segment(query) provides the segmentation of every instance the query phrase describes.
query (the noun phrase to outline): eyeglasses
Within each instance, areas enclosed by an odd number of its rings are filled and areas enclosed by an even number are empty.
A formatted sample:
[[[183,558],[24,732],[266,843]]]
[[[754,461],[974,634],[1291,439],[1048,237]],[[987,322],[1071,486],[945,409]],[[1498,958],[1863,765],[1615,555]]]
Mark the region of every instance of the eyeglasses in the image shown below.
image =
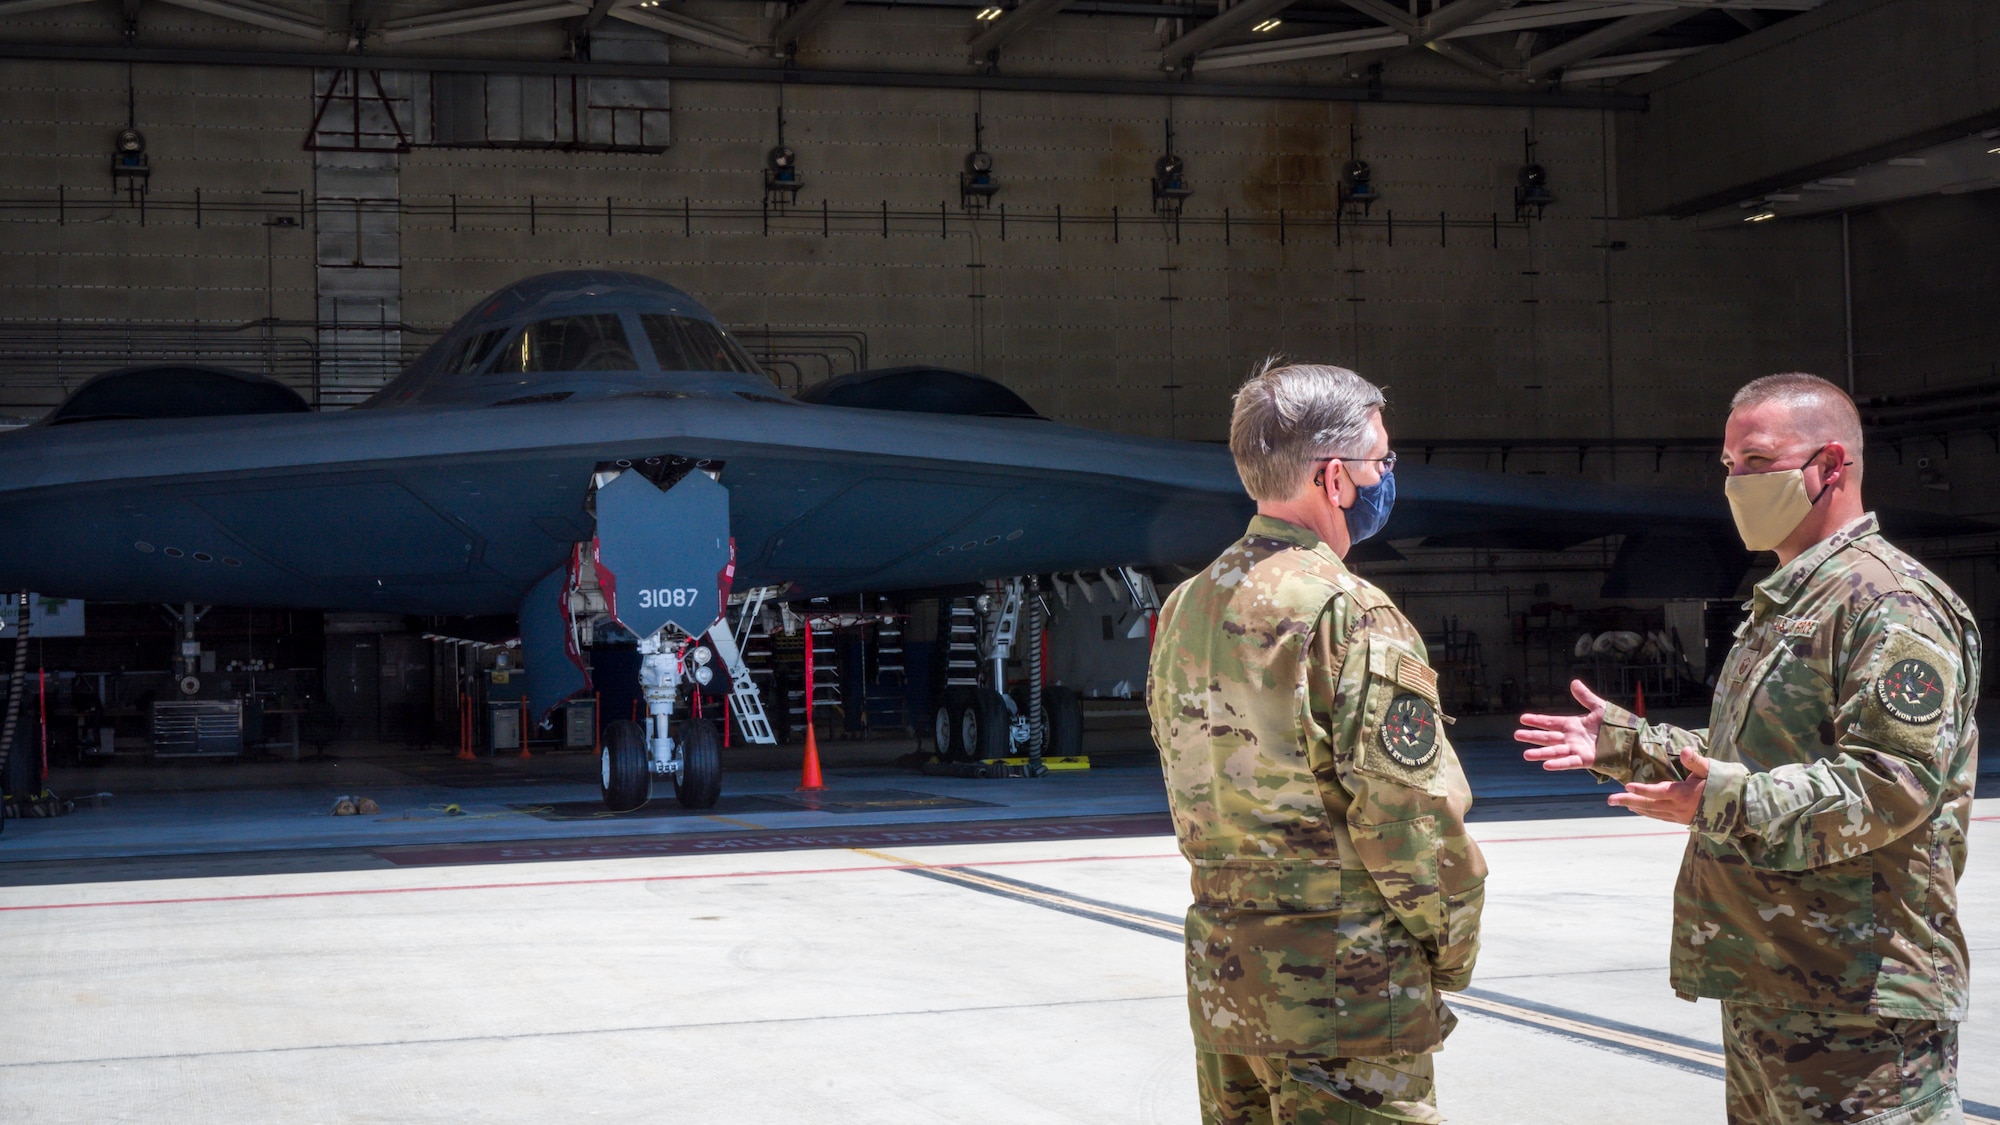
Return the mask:
[[[1376,458],[1333,456],[1317,457],[1312,459],[1316,463],[1324,463],[1332,461],[1355,462],[1373,462],[1380,463],[1382,467],[1381,471],[1385,473],[1392,471],[1397,463],[1398,457],[1397,453],[1392,450],[1382,457]]]

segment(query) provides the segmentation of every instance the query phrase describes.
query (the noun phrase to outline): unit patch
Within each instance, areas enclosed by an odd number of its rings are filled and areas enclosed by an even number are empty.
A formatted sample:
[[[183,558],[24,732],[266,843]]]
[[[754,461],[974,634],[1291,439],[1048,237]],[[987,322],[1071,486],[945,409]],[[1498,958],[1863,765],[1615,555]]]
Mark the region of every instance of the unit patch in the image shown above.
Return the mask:
[[[1404,767],[1417,768],[1428,765],[1437,755],[1439,748],[1437,714],[1430,702],[1420,695],[1405,691],[1392,698],[1380,727],[1380,737],[1384,750],[1391,759]]]
[[[1932,665],[1921,659],[1907,658],[1896,661],[1876,682],[1875,690],[1878,701],[1893,718],[1912,725],[1927,725],[1939,719],[1946,699],[1945,680]]]

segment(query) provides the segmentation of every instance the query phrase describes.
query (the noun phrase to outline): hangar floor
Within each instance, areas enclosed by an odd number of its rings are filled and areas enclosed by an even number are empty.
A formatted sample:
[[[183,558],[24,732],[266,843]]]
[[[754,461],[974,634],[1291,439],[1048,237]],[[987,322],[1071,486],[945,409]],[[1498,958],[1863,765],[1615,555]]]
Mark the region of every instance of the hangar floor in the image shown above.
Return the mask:
[[[1144,729],[1129,726],[1085,733],[1094,768],[1035,781],[967,779],[928,775],[897,764],[914,744],[892,741],[822,743],[829,791],[818,795],[797,794],[798,747],[739,747],[725,752],[724,797],[712,810],[683,810],[662,783],[646,808],[623,816],[605,812],[599,799],[594,756],[575,751],[457,761],[447,753],[359,743],[338,745],[328,760],[125,764],[53,771],[48,785],[78,805],[68,817],[8,821],[0,842],[0,884],[512,861],[523,858],[635,855],[912,841],[908,830],[922,826],[929,840],[991,838],[1006,825],[1007,839],[1052,838],[1081,832],[1100,837],[1167,830],[1158,763]],[[1596,812],[1606,791],[1579,774],[1551,775],[1524,766],[1510,740],[1511,717],[1487,716],[1461,720],[1455,740],[1479,798],[1478,818]],[[333,816],[338,795],[373,797],[379,816]]]
[[[1099,746],[1102,769],[1036,782],[936,779],[829,751],[829,801],[816,810],[790,802],[793,772],[732,773],[727,792],[754,805],[650,817],[555,820],[529,810],[593,797],[586,758],[553,756],[537,770],[582,769],[582,777],[473,785],[421,782],[360,754],[254,791],[159,782],[55,821],[10,821],[0,847],[0,951],[12,969],[8,1036],[0,1040],[0,1121],[515,1121],[582,1120],[891,1122],[1193,1121],[1195,1113],[1177,934],[1187,890],[1150,758]],[[1458,738],[1483,803],[1475,828],[1493,864],[1485,954],[1439,1072],[1446,1114],[1458,1125],[1712,1122],[1721,1116],[1715,1005],[1677,1002],[1665,986],[1665,941],[1680,832],[1621,814],[1599,816],[1604,789],[1523,769],[1504,740],[1467,731]],[[1979,966],[2000,949],[2000,799],[1977,802],[1964,918]],[[1964,1089],[1974,1115],[2000,1121],[2000,1000],[1980,989],[1963,1039]],[[330,793],[368,791],[384,804],[382,817],[328,817]]]

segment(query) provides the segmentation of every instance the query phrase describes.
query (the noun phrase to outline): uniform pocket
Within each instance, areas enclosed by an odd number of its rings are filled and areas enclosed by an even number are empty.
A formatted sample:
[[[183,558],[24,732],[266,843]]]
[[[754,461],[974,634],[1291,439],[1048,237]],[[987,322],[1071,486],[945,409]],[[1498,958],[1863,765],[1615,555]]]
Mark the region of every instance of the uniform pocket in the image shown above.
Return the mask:
[[[1677,992],[1763,1006],[1826,1011],[1863,1011],[1873,999],[1879,965],[1873,897],[1873,857],[1868,855],[1802,872],[1751,867],[1732,847],[1697,838],[1691,839],[1677,884],[1672,976]]]
[[[1396,823],[1349,826],[1356,850],[1384,901],[1415,939],[1434,952],[1448,934],[1448,908],[1440,886],[1441,878],[1435,817],[1429,815]]]

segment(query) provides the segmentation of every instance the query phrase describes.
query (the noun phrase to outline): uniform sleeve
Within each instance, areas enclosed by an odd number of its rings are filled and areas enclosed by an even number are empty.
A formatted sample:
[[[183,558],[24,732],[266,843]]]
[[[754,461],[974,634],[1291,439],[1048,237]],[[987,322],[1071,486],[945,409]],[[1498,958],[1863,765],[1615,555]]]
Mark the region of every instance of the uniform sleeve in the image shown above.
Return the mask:
[[[1834,716],[1820,727],[1831,743],[1829,756],[1753,774],[1738,763],[1714,763],[1692,829],[1740,851],[1754,866],[1779,870],[1804,870],[1834,863],[1886,845],[1928,820],[1950,775],[1949,759],[1965,733],[1959,730],[1959,699],[1967,688],[1959,647],[1928,612],[1897,592],[1881,596],[1860,615],[1837,656],[1838,682]],[[1808,723],[1814,716],[1785,716]]]
[[[1355,850],[1394,917],[1429,956],[1433,984],[1442,990],[1459,991],[1469,984],[1477,954],[1486,864],[1464,821],[1472,798],[1461,768],[1442,732],[1434,730],[1435,752],[1428,761],[1410,764],[1421,753],[1392,757],[1378,744],[1389,703],[1412,692],[1384,675],[1384,644],[1396,655],[1424,659],[1420,641],[1400,645],[1371,633],[1366,613],[1350,624],[1332,610],[1317,623],[1308,672],[1309,705],[1315,721],[1329,728],[1332,762],[1314,765],[1333,808],[1346,806],[1345,819]],[[1403,706],[1438,723],[1434,674],[1425,707]]]
[[[1651,723],[1616,704],[1607,704],[1600,725],[1596,748],[1596,759],[1589,771],[1602,779],[1622,783],[1651,783],[1682,780],[1687,775],[1679,760],[1680,750],[1690,747],[1705,755],[1708,751],[1709,733],[1706,729],[1689,730],[1668,725]]]

